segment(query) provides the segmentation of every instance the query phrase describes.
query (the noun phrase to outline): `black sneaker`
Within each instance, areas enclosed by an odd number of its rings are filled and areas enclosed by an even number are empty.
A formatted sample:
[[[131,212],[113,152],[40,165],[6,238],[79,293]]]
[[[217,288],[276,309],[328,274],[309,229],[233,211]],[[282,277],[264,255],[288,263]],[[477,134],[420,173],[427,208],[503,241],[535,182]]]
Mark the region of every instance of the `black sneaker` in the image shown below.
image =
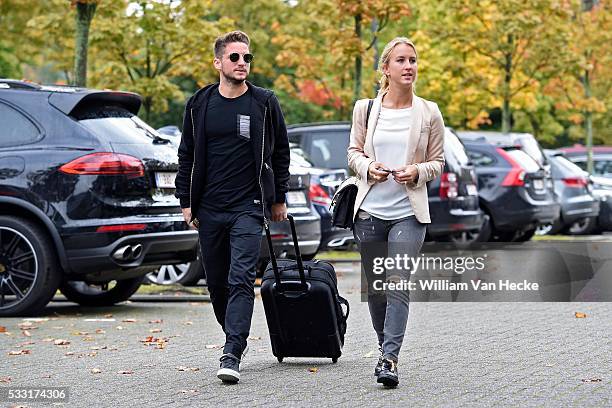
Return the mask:
[[[384,359],[383,352],[381,347],[379,347],[380,355],[377,363],[374,370],[374,374],[377,378],[378,377],[383,367],[383,363]]]
[[[378,376],[377,382],[382,384],[387,387],[396,387],[399,383],[397,368],[397,363],[390,359],[383,359],[383,366]]]
[[[223,356],[220,359],[220,368],[217,372],[217,377],[226,383],[236,383],[239,381],[240,377],[239,367],[240,361],[237,357],[230,353],[221,355]]]

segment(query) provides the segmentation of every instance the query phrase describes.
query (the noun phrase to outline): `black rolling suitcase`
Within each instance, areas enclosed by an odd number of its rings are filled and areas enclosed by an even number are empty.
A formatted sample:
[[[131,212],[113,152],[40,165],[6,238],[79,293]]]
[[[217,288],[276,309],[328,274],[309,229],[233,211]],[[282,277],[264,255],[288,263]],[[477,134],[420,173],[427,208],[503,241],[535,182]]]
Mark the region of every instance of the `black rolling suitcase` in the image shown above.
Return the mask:
[[[262,280],[261,293],[271,340],[273,353],[281,363],[284,357],[322,357],[331,358],[334,364],[341,355],[349,310],[349,302],[338,294],[337,279],[333,266],[328,262],[316,260],[303,262],[299,250],[293,217],[288,214],[296,255],[296,260],[282,259],[278,261],[274,255],[269,227],[265,225],[271,260],[266,269]],[[343,311],[342,305],[346,305],[346,312]]]

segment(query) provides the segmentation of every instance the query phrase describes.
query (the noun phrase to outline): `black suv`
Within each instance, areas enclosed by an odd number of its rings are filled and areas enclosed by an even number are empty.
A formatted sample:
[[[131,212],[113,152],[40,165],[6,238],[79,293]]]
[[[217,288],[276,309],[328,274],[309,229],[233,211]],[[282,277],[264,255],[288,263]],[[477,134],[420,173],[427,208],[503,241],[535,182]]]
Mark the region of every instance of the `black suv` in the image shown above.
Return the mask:
[[[128,299],[138,288],[144,275],[162,264],[182,263],[196,259],[197,231],[187,229],[177,200],[174,196],[174,180],[178,167],[176,151],[169,142],[136,116],[141,104],[140,96],[131,93],[63,87],[49,87],[18,81],[0,79],[0,286],[0,316],[34,314],[45,306],[59,288],[68,299],[84,305],[108,305]]]

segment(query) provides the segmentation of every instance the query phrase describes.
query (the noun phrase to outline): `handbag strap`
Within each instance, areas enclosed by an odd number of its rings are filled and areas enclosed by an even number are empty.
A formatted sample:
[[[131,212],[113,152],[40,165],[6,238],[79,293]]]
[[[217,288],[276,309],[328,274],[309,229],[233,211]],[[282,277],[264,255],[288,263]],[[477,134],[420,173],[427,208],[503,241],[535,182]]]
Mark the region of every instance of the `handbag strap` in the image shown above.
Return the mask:
[[[374,100],[369,98],[368,103],[366,116],[365,127],[365,128],[367,132],[368,124],[368,123]]]

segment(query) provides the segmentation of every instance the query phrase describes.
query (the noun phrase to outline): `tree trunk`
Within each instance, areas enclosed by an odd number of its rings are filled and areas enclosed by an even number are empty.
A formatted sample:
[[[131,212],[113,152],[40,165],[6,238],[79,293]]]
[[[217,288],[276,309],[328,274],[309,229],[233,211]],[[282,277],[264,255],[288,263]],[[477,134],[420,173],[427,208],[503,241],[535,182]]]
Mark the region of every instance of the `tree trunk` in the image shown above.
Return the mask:
[[[90,24],[94,16],[97,4],[95,3],[82,3],[78,2],[76,5],[76,26],[74,76],[74,80],[73,85],[81,87],[86,87],[87,77],[87,64],[88,44]]]
[[[361,51],[360,53],[356,55],[355,60],[354,86],[353,104],[359,99],[361,91],[361,85],[362,63]],[[361,26],[362,18],[361,14],[358,14],[354,17],[355,21],[355,33],[359,41],[361,42],[362,35],[361,30]]]
[[[587,162],[587,171],[589,174],[593,174],[593,142],[592,119],[592,113],[589,105],[584,112],[585,119],[586,133]],[[583,79],[583,85],[585,93],[585,97],[589,100],[591,96],[590,80],[589,71],[585,69]]]
[[[505,56],[505,68],[504,66],[505,74],[503,88],[503,95],[502,118],[502,133],[508,133],[512,130],[511,117],[512,113],[510,107],[511,90],[512,70],[512,55],[511,51],[508,51]],[[511,49],[513,42],[513,36],[508,34],[508,44]]]
[[[375,74],[375,80],[373,88],[373,97],[377,97],[376,96],[379,90],[378,73],[377,74],[378,68],[379,58],[378,35],[377,36],[378,28],[378,21],[375,17],[372,22],[371,29],[372,33],[374,37],[372,46],[374,50],[373,67]]]

